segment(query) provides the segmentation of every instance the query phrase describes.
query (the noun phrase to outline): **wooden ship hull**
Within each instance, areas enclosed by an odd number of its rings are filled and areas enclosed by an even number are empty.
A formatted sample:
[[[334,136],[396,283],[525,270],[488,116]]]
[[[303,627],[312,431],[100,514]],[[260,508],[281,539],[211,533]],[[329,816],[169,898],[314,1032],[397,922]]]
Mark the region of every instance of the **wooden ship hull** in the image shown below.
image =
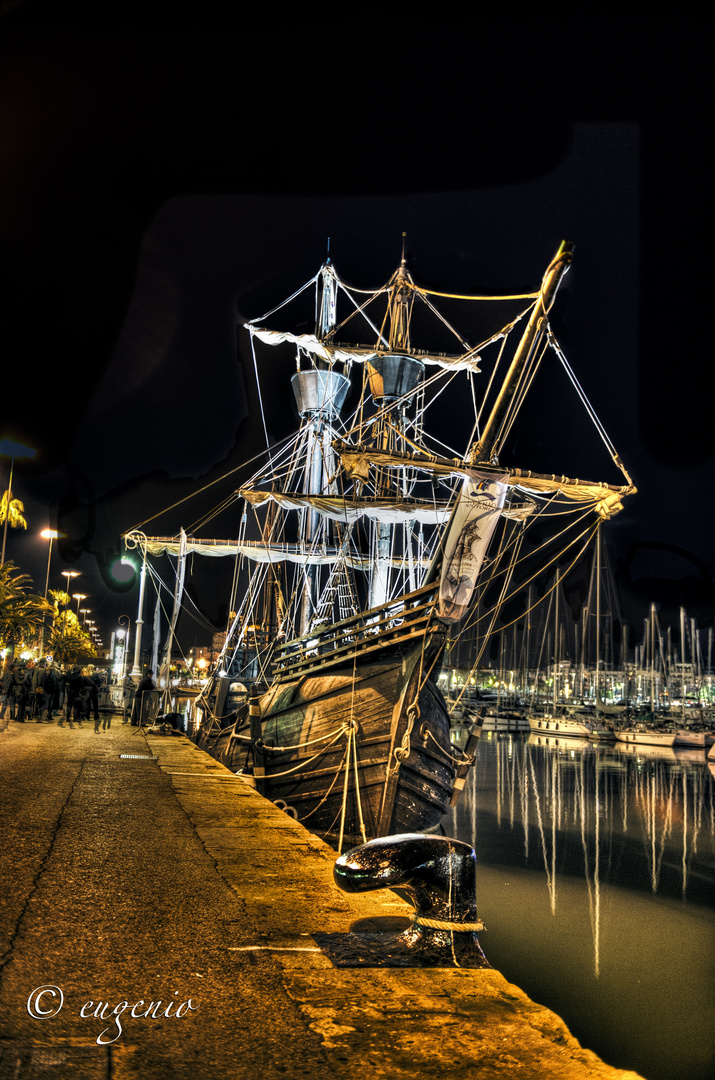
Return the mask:
[[[199,746],[234,771],[245,770],[262,794],[283,804],[311,829],[358,838],[425,830],[437,825],[450,807],[462,753],[451,746],[448,705],[435,683],[447,632],[439,623],[428,628],[429,606],[418,593],[411,609],[401,609],[401,617],[372,632],[370,622],[359,630],[353,618],[310,640],[312,648],[300,650],[299,642],[284,645],[285,662],[269,690],[242,707],[229,727],[199,736]],[[380,608],[370,614],[379,621]]]

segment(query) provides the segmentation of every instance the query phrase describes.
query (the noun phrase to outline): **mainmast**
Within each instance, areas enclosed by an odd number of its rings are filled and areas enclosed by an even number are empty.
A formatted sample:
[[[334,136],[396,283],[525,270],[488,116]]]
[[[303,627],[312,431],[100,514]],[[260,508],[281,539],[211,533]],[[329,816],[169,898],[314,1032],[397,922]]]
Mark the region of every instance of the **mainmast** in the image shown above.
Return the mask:
[[[368,365],[369,388],[377,408],[383,411],[383,417],[374,430],[373,447],[386,451],[394,449],[395,435],[403,434],[405,427],[404,405],[396,408],[395,403],[416,389],[423,377],[425,363],[409,355],[410,345],[409,329],[411,308],[414,297],[413,283],[406,268],[403,239],[402,263],[391,279],[387,315],[389,319],[388,353],[372,357]],[[369,608],[376,608],[388,600],[389,570],[391,552],[392,526],[379,521],[375,527],[373,557],[373,572],[370,585]],[[376,497],[385,497],[392,493],[386,470],[380,470],[376,487]],[[414,589],[414,568],[410,560],[411,546],[405,537],[411,572],[412,584]]]
[[[299,414],[307,423],[307,449],[304,480],[306,494],[322,494],[329,479],[327,465],[332,453],[329,425],[336,420],[344,403],[350,384],[350,379],[323,361],[320,368],[316,366],[296,373],[292,378],[292,386]],[[328,336],[336,323],[336,283],[328,260],[322,269],[322,283],[321,304],[316,326],[316,335],[322,340]],[[317,608],[319,569],[316,565],[308,565],[305,569],[306,587],[304,591],[301,610],[300,633],[305,633]],[[305,514],[301,539],[307,553],[317,539],[320,523],[320,514],[311,508]]]

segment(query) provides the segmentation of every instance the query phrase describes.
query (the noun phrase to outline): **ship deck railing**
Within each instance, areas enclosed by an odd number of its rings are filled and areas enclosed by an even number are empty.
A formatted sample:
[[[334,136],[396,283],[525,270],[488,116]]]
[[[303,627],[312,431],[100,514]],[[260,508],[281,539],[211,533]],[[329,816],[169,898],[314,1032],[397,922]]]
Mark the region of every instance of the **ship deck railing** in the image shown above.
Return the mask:
[[[386,647],[406,644],[424,635],[433,616],[435,595],[440,583],[433,582],[401,598],[356,614],[338,622],[317,628],[301,637],[277,646],[273,658],[275,680],[281,682],[338,664],[348,663],[358,658],[363,659]]]

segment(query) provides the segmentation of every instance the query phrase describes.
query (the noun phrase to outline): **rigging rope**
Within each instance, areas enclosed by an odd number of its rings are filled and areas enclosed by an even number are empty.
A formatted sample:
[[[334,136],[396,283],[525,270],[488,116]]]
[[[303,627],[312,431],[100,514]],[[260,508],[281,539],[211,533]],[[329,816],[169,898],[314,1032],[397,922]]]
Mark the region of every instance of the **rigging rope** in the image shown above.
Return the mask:
[[[555,351],[587,412],[591,419],[614,462],[622,472],[628,484],[632,487],[632,481],[613,444],[591,404],[551,330],[548,331],[548,342]]]
[[[261,458],[265,456],[266,451],[262,450],[231,470],[169,506],[147,518],[122,534],[123,539],[131,534],[140,530],[149,522],[166,513],[194,497]],[[293,434],[277,441],[274,446],[274,450],[293,439]]]
[[[268,318],[281,309],[318,281],[321,272],[319,272],[291,295],[275,307],[262,316],[248,321],[246,325],[249,329],[257,323],[261,323]]]

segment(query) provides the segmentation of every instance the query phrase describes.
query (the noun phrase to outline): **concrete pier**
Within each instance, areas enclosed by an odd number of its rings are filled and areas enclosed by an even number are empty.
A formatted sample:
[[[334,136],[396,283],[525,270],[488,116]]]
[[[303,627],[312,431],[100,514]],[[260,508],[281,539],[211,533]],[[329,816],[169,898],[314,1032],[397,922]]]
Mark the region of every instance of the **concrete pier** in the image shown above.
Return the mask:
[[[348,896],[333,884],[334,851],[183,737],[144,734],[115,718],[107,732],[11,722],[0,735],[3,890],[0,900],[0,1079],[15,1080],[235,1080],[314,1077],[459,1078],[541,1080],[636,1080],[636,1074],[609,1067],[573,1038],[562,1021],[492,970],[337,967],[313,935],[347,934],[353,927],[403,926],[412,908],[391,891]]]

